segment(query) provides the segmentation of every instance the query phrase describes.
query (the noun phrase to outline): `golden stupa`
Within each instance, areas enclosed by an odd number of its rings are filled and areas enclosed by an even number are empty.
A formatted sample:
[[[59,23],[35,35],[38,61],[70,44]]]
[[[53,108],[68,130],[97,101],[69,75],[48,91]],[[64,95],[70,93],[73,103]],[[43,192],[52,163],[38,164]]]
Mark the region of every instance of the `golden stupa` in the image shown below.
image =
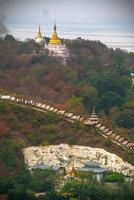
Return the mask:
[[[43,35],[42,35],[40,26],[39,25],[39,29],[35,37],[35,41],[39,44],[43,44],[44,42]]]
[[[74,166],[73,164],[73,166],[70,172],[69,173],[70,178],[71,177],[75,177],[76,176],[76,172]]]
[[[50,44],[58,45],[62,43],[61,42],[59,38],[58,37],[56,29],[58,29],[56,27],[56,23],[54,26],[54,31],[50,40],[49,43]]]
[[[40,39],[38,38],[42,39],[43,38],[40,27],[39,25],[39,30],[35,38],[36,40],[37,38]]]

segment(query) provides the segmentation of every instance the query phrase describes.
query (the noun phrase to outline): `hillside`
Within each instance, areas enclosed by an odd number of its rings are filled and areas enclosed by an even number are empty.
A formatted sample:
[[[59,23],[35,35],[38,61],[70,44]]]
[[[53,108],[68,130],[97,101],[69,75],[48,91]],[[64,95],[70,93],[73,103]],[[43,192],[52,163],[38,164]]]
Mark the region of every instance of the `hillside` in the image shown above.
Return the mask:
[[[133,124],[134,114],[133,110],[134,106],[134,95],[130,73],[134,71],[134,54],[121,51],[120,49],[115,50],[107,48],[105,45],[100,42],[79,39],[75,40],[66,40],[65,42],[70,51],[70,56],[65,65],[59,58],[48,57],[47,52],[45,56],[38,55],[33,57],[32,53],[35,49],[38,53],[40,51],[40,47],[32,40],[25,42],[16,41],[12,36],[8,35],[0,39],[0,84],[1,92],[8,93],[33,97],[34,99],[43,100],[47,103],[54,105],[59,108],[68,110],[77,114],[86,114],[92,111],[93,106],[96,106],[97,113],[101,116],[103,123],[107,125],[118,133],[126,137],[133,142],[134,138],[133,129],[134,128]]]
[[[19,168],[25,165],[24,164],[22,153],[22,148],[27,147],[34,145],[41,145],[54,144],[67,143],[71,145],[74,144],[83,145],[100,148],[103,148],[108,151],[116,154],[120,156],[125,160],[133,164],[134,164],[133,154],[112,143],[107,139],[105,139],[99,134],[97,132],[94,128],[90,128],[77,123],[71,124],[60,117],[51,112],[43,113],[36,111],[31,108],[27,107],[23,107],[14,103],[7,102],[3,101],[0,101],[0,148],[1,176],[9,174],[10,175],[18,172]]]
[[[35,56],[31,53],[35,50],[40,52],[40,47],[32,40],[24,42],[17,41],[13,36],[8,35],[4,38],[0,38],[0,94],[9,94],[22,97],[31,98],[34,100],[47,103],[60,109],[64,109],[75,114],[88,117],[94,106],[103,124],[111,129],[121,136],[127,138],[130,142],[134,142],[134,123],[133,125],[134,114],[133,110],[134,106],[134,95],[130,73],[134,71],[134,54],[125,52],[118,50],[108,49],[105,45],[99,42],[79,39],[71,41],[67,39],[65,42],[70,51],[70,57],[64,64],[61,59],[48,57],[47,51],[45,56],[39,55]],[[50,173],[45,174],[39,174],[32,176],[27,169],[24,160],[22,149],[34,145],[34,146],[67,143],[70,145],[74,144],[100,148],[104,149],[119,156],[130,163],[134,164],[133,152],[125,150],[113,143],[108,139],[101,136],[95,128],[86,126],[81,123],[76,122],[72,124],[66,121],[62,117],[50,112],[42,113],[33,109],[29,106],[24,106],[8,101],[0,100],[0,193],[8,193],[11,200],[20,200],[25,199],[25,195],[28,194],[27,199],[35,199],[30,191],[44,191],[48,191],[54,183],[48,183],[46,177],[50,179]],[[39,181],[44,177],[45,182],[41,182],[43,189],[39,187]]]
[[[16,41],[11,35],[6,35],[5,38],[0,38],[0,83],[1,93],[8,93],[31,97],[34,99],[44,101],[61,109],[65,109],[76,114],[87,115],[92,111],[93,106],[96,106],[96,110],[104,124],[116,131],[120,135],[124,136],[132,142],[134,139],[133,128],[134,111],[133,113],[134,94],[130,74],[134,68],[134,54],[125,52],[118,49],[116,50],[110,49],[100,42],[79,39],[75,40],[66,40],[65,42],[70,51],[70,56],[65,65],[60,59],[48,57],[47,52],[45,56],[40,55],[36,56],[32,55],[33,50],[40,51],[40,46],[38,45],[32,40],[25,42]],[[63,138],[60,142],[66,141],[66,131],[68,128],[63,132]],[[87,142],[86,135],[81,134],[81,141]],[[47,137],[49,144],[54,142],[53,137],[50,141]],[[15,121],[15,125],[19,127],[19,122]],[[13,132],[17,132],[16,131],[13,126]],[[103,143],[101,147],[106,147]],[[39,131],[38,127],[35,131]]]

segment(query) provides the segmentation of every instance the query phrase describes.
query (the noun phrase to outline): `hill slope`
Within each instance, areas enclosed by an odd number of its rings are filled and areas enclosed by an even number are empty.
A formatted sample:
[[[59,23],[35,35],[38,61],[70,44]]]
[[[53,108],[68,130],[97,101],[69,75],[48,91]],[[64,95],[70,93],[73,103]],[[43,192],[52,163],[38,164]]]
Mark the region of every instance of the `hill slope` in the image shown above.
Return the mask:
[[[67,40],[65,41],[70,51],[70,56],[65,66],[60,59],[50,58],[47,54],[44,56],[33,56],[31,51],[35,50],[39,53],[40,47],[34,41],[22,42],[16,40],[11,36],[8,35],[4,38],[0,38],[0,93],[15,93],[26,96],[31,96],[38,100],[42,100],[63,109],[80,114],[86,115],[96,104],[96,108],[104,124],[113,129],[118,133],[127,137],[132,141],[134,140],[133,128],[133,121],[134,115],[133,111],[134,105],[134,96],[130,74],[134,68],[134,54],[125,52],[118,50],[108,49],[105,45],[99,42],[78,39],[73,41]],[[69,143],[70,144],[78,144],[103,148],[120,156],[129,162],[134,163],[133,156],[116,145],[111,143],[102,137],[93,129],[89,129],[80,125],[76,124],[71,125],[51,113],[42,114],[30,109],[21,107],[13,103],[5,102],[0,102],[0,141],[1,175],[16,174],[19,169],[24,167],[23,157],[21,151],[23,147],[32,145]]]
[[[32,109],[27,107],[23,107],[14,103],[0,101],[0,162],[1,166],[0,175],[3,176],[8,175],[13,176],[18,173],[18,171],[24,167],[24,164],[22,152],[22,148],[31,146],[32,145],[37,145],[58,144],[63,143],[83,145],[100,148],[103,148],[108,151],[116,154],[120,156],[125,160],[133,164],[134,164],[133,154],[124,150],[118,146],[112,143],[102,137],[96,132],[94,128],[88,128],[80,124],[75,123],[73,124],[68,123],[58,116],[50,112],[46,113],[41,113]]]

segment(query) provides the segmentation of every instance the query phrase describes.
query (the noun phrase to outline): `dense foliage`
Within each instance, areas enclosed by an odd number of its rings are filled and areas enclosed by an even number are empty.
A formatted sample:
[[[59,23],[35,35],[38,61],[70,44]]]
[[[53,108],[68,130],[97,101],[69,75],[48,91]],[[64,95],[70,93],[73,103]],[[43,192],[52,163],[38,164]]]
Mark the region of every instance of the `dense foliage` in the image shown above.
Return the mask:
[[[66,63],[63,63],[61,59],[49,57],[47,52],[42,56],[41,54],[35,55],[33,51],[40,52],[40,46],[32,40],[28,40],[24,42],[17,41],[13,36],[8,35],[0,39],[0,88],[23,95],[28,95],[39,98],[63,108],[68,109],[81,114],[91,111],[95,104],[97,111],[104,115],[104,114],[112,120],[112,126],[116,128],[116,126],[131,129],[133,128],[132,120],[133,116],[130,111],[133,106],[134,99],[134,95],[130,73],[134,71],[134,53],[128,53],[119,49],[113,50],[114,49],[109,49],[102,43],[93,41],[78,39],[72,41],[68,40],[65,41],[70,51],[70,56]],[[127,125],[124,123],[125,119],[126,114],[128,121]],[[130,139],[133,131],[129,131]],[[110,112],[114,109],[114,112]]]
[[[67,40],[65,41],[70,51],[70,56],[65,64],[62,59],[49,57],[46,51],[46,55],[35,55],[35,52],[40,52],[40,46],[36,44],[33,40],[28,40],[24,42],[17,41],[13,36],[8,35],[0,39],[0,93],[16,93],[25,96],[29,96],[33,98],[56,106],[59,108],[68,110],[77,114],[88,115],[91,111],[94,104],[104,124],[113,129],[119,134],[133,141],[134,137],[133,131],[134,129],[134,95],[130,73],[134,71],[134,54],[125,52],[118,49],[108,49],[103,43],[79,39],[71,41]],[[60,193],[54,192],[55,177],[50,171],[44,172],[35,172],[31,175],[25,166],[22,153],[22,148],[31,145],[37,145],[58,144],[63,142],[73,144],[89,145],[95,147],[100,147],[117,154],[129,162],[134,163],[132,154],[123,150],[114,144],[100,136],[95,129],[88,129],[81,124],[76,122],[72,126],[59,117],[51,113],[40,113],[26,107],[22,107],[12,103],[1,101],[0,104],[0,193],[7,193],[9,196],[9,200],[35,199],[35,192],[47,191],[47,195],[41,199],[52,200],[84,199],[97,200],[105,199],[118,200],[133,199],[133,195],[132,185],[127,186],[123,184],[117,189],[112,191],[105,187],[90,183],[82,183],[78,181],[70,182],[66,184]],[[71,197],[65,195],[71,193]],[[121,178],[116,175],[116,179]]]
[[[124,175],[116,172],[107,172],[104,177],[104,181],[109,182],[114,182],[123,183],[124,181]]]

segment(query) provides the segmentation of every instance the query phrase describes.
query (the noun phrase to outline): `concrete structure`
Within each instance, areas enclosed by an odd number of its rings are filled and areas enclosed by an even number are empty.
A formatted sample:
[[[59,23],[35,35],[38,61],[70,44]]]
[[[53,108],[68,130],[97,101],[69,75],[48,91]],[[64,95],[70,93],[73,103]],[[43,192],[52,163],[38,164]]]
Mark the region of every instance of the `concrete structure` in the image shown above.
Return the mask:
[[[59,39],[57,33],[57,28],[55,23],[54,27],[54,31],[48,45],[45,46],[45,48],[49,50],[49,56],[60,57],[66,58],[69,57],[69,52],[66,46],[64,45],[66,44],[62,44],[61,40]]]
[[[85,162],[84,166],[80,168],[77,168],[74,170],[82,172],[92,172],[94,176],[100,184],[102,182],[104,173],[108,171],[108,170],[102,167],[101,168],[99,164],[94,162],[88,161],[89,162]]]

